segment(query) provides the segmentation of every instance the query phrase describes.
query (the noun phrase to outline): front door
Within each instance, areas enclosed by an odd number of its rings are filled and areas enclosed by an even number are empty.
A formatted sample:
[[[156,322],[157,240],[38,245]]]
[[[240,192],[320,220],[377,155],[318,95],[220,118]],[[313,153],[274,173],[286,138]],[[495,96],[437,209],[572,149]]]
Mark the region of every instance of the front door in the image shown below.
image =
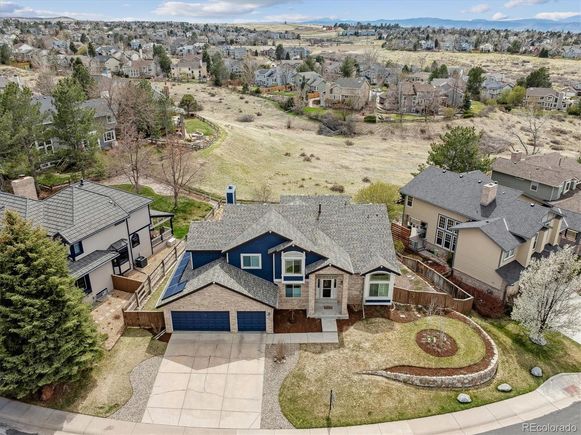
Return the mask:
[[[318,278],[318,285],[320,298],[327,299],[332,299],[336,297],[336,279],[332,278]]]

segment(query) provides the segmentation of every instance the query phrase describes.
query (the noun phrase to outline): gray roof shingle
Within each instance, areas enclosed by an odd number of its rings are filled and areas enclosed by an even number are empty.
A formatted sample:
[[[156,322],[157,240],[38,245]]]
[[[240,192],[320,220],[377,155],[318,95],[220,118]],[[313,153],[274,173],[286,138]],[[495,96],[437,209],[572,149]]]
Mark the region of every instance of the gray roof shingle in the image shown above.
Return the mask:
[[[456,230],[474,228],[479,229],[504,250],[508,251],[517,247],[524,242],[522,239],[510,233],[505,218],[497,218],[493,219],[489,219],[480,221],[474,221],[458,224],[450,229]]]
[[[494,162],[492,167],[493,171],[536,182],[550,186],[557,187],[565,182],[575,178],[581,180],[581,165],[574,160],[560,155],[557,153],[551,153],[545,155],[533,156],[523,159],[517,162],[513,162],[509,159],[503,158],[497,158]]]
[[[89,254],[77,261],[69,261],[69,271],[72,277],[79,278],[96,269],[102,265],[114,259],[119,256],[119,253],[112,251],[98,250]]]
[[[353,204],[347,196],[282,196],[280,204],[248,204],[226,205],[223,218],[219,221],[191,222],[186,249],[193,251],[225,251],[270,231],[274,232],[286,238],[303,249],[320,254],[328,259],[331,264],[352,273],[364,273],[375,268],[384,267],[398,274],[399,269],[393,244],[387,211],[385,205],[363,204]]]
[[[158,307],[165,305],[185,296],[193,293],[211,284],[217,284],[248,297],[263,303],[272,307],[276,307],[278,302],[278,287],[273,283],[251,274],[227,263],[223,257],[196,269],[186,269],[181,280],[187,283],[184,290],[171,297],[163,300],[158,303]]]

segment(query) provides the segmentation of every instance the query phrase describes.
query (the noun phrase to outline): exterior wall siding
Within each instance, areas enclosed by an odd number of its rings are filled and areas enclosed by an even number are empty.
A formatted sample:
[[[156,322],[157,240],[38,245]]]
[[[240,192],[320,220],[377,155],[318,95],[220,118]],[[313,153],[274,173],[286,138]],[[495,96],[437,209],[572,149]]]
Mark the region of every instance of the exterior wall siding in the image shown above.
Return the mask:
[[[537,199],[549,201],[558,199],[560,194],[559,192],[559,188],[553,187],[539,183],[537,192],[530,189],[531,181],[516,177],[506,174],[493,171],[491,177],[495,181],[502,186],[510,187],[522,191],[527,195]]]
[[[262,269],[244,269],[245,271],[272,282],[273,278],[273,269],[272,254],[267,253],[269,249],[280,244],[286,240],[286,239],[274,233],[265,234],[240,246],[228,251],[228,262],[235,267],[241,268],[241,260],[240,255],[254,253],[261,254]]]
[[[103,290],[108,289],[106,290],[112,291],[114,287],[112,279],[113,269],[111,262],[107,262],[97,269],[89,273],[89,277],[91,284],[92,292],[88,295],[85,296],[84,301],[88,303],[92,303],[95,302],[96,295]]]
[[[124,220],[120,223],[109,227],[87,238],[82,241],[83,247],[83,254],[75,258],[78,260],[84,257],[84,256],[97,250],[107,250],[111,244],[121,239],[129,240],[129,235],[127,232],[127,227]]]
[[[196,252],[190,251],[191,256],[192,260],[192,268],[195,269],[205,265],[222,257],[222,253],[219,251],[214,251]]]
[[[196,292],[175,301],[163,307],[165,321],[167,332],[173,332],[173,328],[171,316],[171,311],[229,311],[231,332],[238,332],[237,317],[237,311],[266,311],[266,333],[273,333],[273,308],[220,286],[213,284]]]

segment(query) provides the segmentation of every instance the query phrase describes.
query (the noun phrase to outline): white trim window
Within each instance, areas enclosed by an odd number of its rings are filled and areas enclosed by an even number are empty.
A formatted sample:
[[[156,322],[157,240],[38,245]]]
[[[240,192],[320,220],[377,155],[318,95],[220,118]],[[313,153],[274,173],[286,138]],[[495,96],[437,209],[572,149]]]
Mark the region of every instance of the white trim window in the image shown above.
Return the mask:
[[[104,142],[110,142],[115,140],[116,138],[115,131],[113,130],[111,130],[104,133],[103,138]]]
[[[291,251],[282,253],[282,270],[283,282],[285,277],[304,277],[305,263],[305,257],[304,253],[299,252],[295,251]]]
[[[378,300],[391,302],[393,294],[394,279],[391,273],[387,272],[375,272],[365,276],[365,300]]]
[[[514,248],[507,251],[504,251],[503,249],[502,258],[502,262],[505,262],[510,259],[514,257],[516,253],[516,249]]]
[[[435,244],[449,251],[454,252],[456,247],[457,239],[457,231],[450,229],[454,226],[460,223],[460,222],[450,218],[443,215],[439,215],[435,239]]]
[[[564,190],[563,193],[567,193],[570,189],[571,185],[571,181],[567,181],[564,186]]]
[[[411,208],[413,205],[414,197],[408,195],[406,199],[406,206]]]
[[[297,298],[301,297],[302,292],[302,288],[301,284],[285,284],[285,297],[288,298]]]
[[[536,191],[534,192],[538,191],[539,184],[536,182],[531,182],[530,185],[530,190],[532,191]]]
[[[241,268],[244,269],[262,269],[261,254],[240,254],[241,260],[240,258]]]

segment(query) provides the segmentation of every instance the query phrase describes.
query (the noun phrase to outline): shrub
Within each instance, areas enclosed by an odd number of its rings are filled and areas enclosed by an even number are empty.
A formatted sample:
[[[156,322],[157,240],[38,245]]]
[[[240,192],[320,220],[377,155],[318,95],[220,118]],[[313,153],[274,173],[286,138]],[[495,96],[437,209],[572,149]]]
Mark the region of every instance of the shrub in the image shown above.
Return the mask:
[[[340,193],[344,193],[345,189],[344,186],[337,184],[333,184],[330,188],[331,191]]]
[[[284,155],[286,157],[290,157],[291,155],[291,153],[289,152],[285,152]]]
[[[307,162],[311,162],[312,160],[312,158],[308,156],[305,156],[303,159],[303,161]]]
[[[253,122],[254,120],[254,116],[250,114],[245,114],[247,115],[242,115],[237,118],[237,121],[240,122]]]
[[[262,113],[260,112],[256,112],[256,116],[260,117],[261,115],[262,117]]]
[[[288,119],[286,124],[286,128],[289,129],[293,128],[292,127],[292,124],[291,119]]]
[[[375,123],[377,122],[377,118],[376,115],[366,115],[364,118],[364,122],[369,123]]]
[[[345,143],[347,146],[353,146],[354,144],[355,143],[351,140],[346,140]]]
[[[456,109],[449,107],[444,109],[443,115],[445,119],[453,119],[456,113]]]
[[[397,253],[402,254],[405,250],[405,244],[400,240],[395,240],[394,243],[394,247]]]
[[[254,94],[259,95],[261,94],[261,89],[258,87],[256,87],[253,91]]]
[[[367,183],[371,183],[371,179],[370,178],[366,176],[367,177],[363,177],[362,182]]]
[[[355,125],[353,121],[352,117],[348,117],[344,120],[340,119],[335,116],[328,113],[319,118],[321,123],[319,127],[318,134],[328,136],[334,136],[338,135],[349,136],[353,136],[355,133]]]

